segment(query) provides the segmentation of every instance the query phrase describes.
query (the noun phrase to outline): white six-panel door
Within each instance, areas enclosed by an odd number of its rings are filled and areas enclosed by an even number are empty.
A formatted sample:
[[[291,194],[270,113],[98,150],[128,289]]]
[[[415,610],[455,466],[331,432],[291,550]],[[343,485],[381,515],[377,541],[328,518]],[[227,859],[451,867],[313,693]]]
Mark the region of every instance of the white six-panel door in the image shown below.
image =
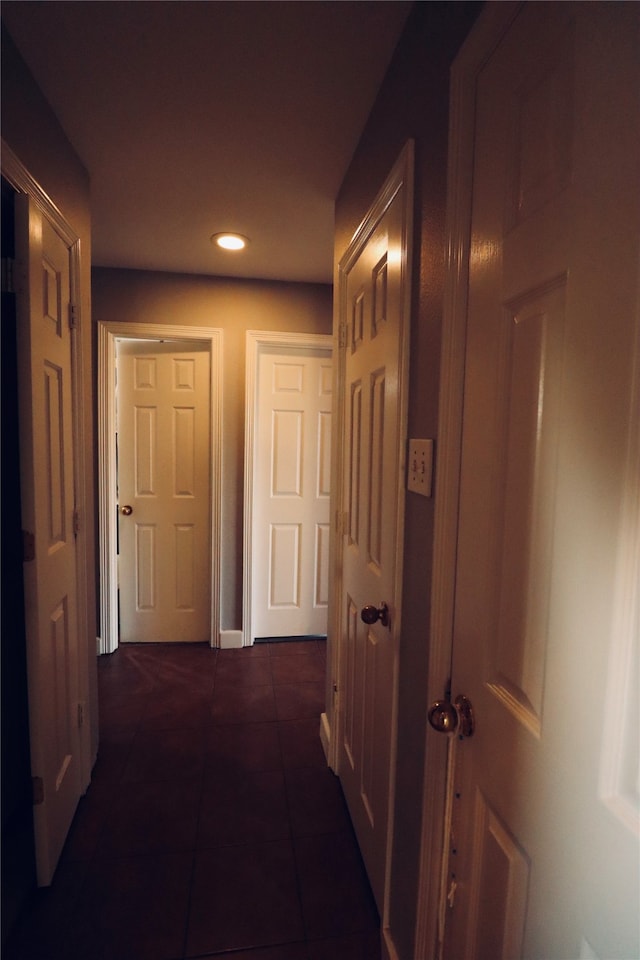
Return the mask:
[[[34,816],[37,877],[40,886],[50,884],[80,796],[80,752],[79,653],[76,555],[73,404],[73,366],[70,253],[66,242],[26,196],[20,195],[16,205],[19,391],[22,521],[26,533],[24,566],[31,758],[34,781]]]
[[[258,358],[256,426],[254,461],[252,563],[252,602],[251,617],[252,639],[270,637],[326,635],[327,629],[331,426],[332,362],[330,349],[310,348],[303,351],[283,351],[282,345],[262,349]]]
[[[192,342],[121,341],[118,348],[118,459],[120,634],[121,642],[205,642],[210,638],[210,361],[208,345]]]
[[[637,700],[638,600],[638,432],[638,266],[640,227],[640,19],[637,4],[525,4],[483,63],[475,81],[475,129],[458,541],[451,694],[468,696],[475,712],[476,732],[456,742],[443,909],[447,927],[443,954],[450,960],[582,959],[623,960],[638,956],[639,816]]]
[[[341,260],[341,373],[344,385],[344,429],[340,438],[342,471],[341,510],[339,622],[341,659],[340,680],[339,775],[380,914],[384,917],[390,847],[389,821],[393,797],[397,671],[400,636],[402,527],[404,496],[406,349],[408,338],[407,303],[412,170],[411,144],[405,150],[371,210],[364,229],[355,238]],[[360,615],[367,604],[381,611],[386,604],[388,615],[373,623],[364,623]]]

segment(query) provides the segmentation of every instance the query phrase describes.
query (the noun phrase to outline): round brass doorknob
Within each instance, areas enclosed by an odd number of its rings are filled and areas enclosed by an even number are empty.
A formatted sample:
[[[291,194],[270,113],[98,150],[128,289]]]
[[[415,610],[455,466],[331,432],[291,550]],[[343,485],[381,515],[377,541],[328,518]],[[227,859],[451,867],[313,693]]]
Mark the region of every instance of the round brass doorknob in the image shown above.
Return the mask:
[[[133,508],[129,505],[123,505],[121,508],[121,513],[126,516],[130,516],[133,512]]]
[[[387,603],[383,601],[379,608],[371,604],[365,605],[361,611],[361,618],[364,623],[371,625],[380,620],[383,626],[389,626],[389,609]]]
[[[459,695],[452,704],[449,699],[439,700],[433,703],[428,712],[428,719],[430,724],[437,732],[452,733],[458,729],[461,737],[467,738],[472,736],[475,729],[475,718],[472,704],[466,696]]]
[[[428,719],[430,724],[437,732],[448,733],[454,732],[458,724],[458,715],[456,709],[450,700],[438,700],[432,704],[428,712]]]

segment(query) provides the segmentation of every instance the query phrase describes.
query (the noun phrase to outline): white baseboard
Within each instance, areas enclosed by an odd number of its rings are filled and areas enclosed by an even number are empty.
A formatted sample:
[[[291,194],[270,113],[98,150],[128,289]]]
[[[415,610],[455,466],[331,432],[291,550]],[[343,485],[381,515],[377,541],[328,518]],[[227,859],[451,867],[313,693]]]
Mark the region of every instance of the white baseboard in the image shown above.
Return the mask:
[[[400,960],[399,955],[394,945],[388,926],[381,929],[381,954],[382,960]]]
[[[243,647],[243,632],[240,630],[221,630],[219,635],[220,639],[220,649],[235,649]]]
[[[330,755],[331,731],[329,721],[326,713],[324,711],[321,715],[320,734],[321,744],[328,764],[330,764]]]

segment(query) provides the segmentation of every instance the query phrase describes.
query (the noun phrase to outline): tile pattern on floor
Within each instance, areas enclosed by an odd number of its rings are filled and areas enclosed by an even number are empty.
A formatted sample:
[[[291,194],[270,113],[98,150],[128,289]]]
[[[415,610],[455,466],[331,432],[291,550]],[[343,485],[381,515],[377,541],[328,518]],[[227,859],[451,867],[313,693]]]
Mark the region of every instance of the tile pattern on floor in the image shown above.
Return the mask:
[[[379,960],[379,921],[339,783],[327,767],[319,738],[319,718],[324,699],[325,644],[318,640],[260,644],[241,650],[215,651],[201,645],[132,645],[99,659],[100,749],[90,788],[81,801],[51,889],[38,892],[5,952],[6,960],[191,960],[224,956],[232,960]]]

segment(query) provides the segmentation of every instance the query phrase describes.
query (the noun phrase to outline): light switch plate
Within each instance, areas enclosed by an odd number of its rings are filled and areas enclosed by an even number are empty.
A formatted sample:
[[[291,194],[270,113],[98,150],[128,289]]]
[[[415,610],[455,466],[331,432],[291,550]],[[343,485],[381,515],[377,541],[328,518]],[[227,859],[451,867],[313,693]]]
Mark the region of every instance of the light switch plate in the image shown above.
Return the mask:
[[[426,497],[431,497],[432,491],[433,447],[433,440],[429,439],[409,439],[407,483],[408,490]]]

